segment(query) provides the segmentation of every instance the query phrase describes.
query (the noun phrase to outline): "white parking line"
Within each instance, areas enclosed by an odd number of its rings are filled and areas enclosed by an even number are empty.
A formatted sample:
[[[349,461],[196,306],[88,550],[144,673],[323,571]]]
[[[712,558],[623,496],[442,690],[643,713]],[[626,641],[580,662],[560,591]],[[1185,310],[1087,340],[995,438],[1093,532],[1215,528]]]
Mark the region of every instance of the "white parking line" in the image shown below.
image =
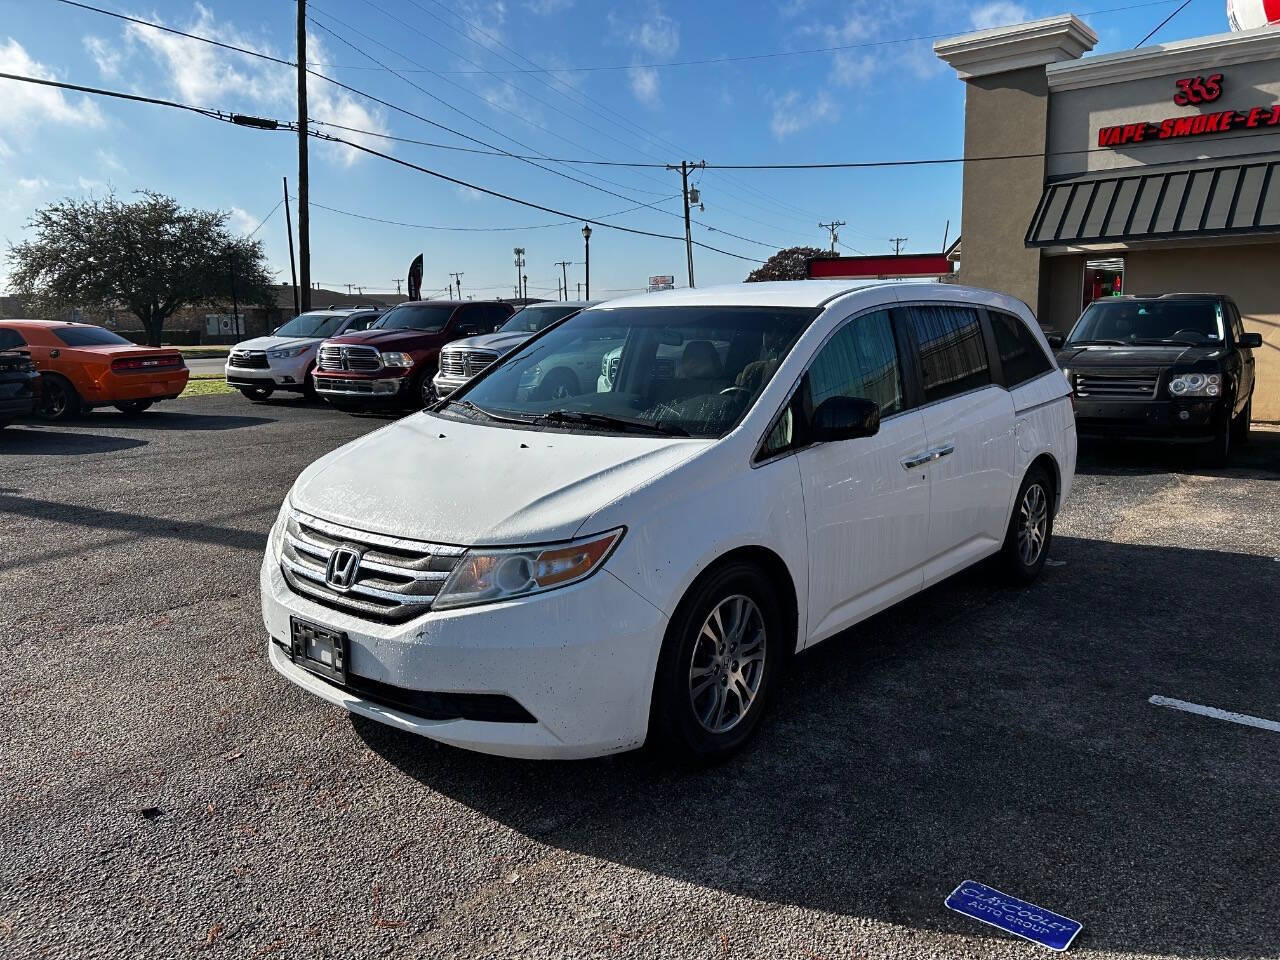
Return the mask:
[[[1266,730],[1280,733],[1280,722],[1228,711],[1153,694],[1148,701],[1153,705],[1165,707]]]

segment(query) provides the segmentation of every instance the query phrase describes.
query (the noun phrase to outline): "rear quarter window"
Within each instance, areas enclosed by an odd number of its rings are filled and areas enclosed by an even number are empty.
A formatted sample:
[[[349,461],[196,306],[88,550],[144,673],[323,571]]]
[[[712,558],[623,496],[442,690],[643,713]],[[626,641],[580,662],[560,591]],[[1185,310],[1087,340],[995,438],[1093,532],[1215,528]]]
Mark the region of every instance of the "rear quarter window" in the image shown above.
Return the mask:
[[[28,345],[22,335],[16,329],[0,327],[0,350],[8,350],[19,349]]]
[[[1032,332],[1018,317],[990,310],[989,315],[1003,374],[1004,387],[1011,389],[1050,371],[1053,365]]]

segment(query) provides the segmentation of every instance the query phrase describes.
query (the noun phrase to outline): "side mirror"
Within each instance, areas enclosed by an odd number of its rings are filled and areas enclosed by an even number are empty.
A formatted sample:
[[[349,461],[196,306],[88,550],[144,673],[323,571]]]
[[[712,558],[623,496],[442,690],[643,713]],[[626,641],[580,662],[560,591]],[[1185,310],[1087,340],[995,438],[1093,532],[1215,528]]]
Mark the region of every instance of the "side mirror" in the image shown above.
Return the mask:
[[[810,426],[810,437],[815,442],[830,442],[872,436],[879,432],[880,420],[879,406],[874,402],[863,398],[841,397],[837,396],[824,400],[814,412]]]
[[[1255,332],[1245,332],[1240,339],[1240,346],[1244,348],[1255,349],[1260,349],[1263,345],[1262,334]]]
[[[1055,350],[1061,349],[1065,342],[1065,338],[1062,334],[1056,333],[1049,333],[1045,336],[1050,347]]]

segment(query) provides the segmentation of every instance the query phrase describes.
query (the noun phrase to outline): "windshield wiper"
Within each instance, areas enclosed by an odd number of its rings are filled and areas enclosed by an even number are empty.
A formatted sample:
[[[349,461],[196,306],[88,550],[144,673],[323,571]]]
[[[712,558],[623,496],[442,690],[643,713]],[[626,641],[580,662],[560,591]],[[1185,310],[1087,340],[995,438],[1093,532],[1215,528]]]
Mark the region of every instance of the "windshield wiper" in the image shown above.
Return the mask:
[[[614,429],[619,431],[634,432],[671,436],[689,436],[689,432],[673,424],[667,424],[660,421],[636,420],[599,413],[560,410],[547,413],[535,418],[539,421],[558,424],[591,426]]]
[[[487,419],[495,421],[514,424],[527,425],[534,422],[534,418],[526,418],[512,417],[496,414],[479,406],[468,400],[446,398],[442,408],[455,405],[480,415]]]
[[[1148,345],[1167,344],[1174,345],[1198,346],[1205,345],[1200,342],[1196,342],[1173,338],[1150,338],[1133,341],[1137,344]]]

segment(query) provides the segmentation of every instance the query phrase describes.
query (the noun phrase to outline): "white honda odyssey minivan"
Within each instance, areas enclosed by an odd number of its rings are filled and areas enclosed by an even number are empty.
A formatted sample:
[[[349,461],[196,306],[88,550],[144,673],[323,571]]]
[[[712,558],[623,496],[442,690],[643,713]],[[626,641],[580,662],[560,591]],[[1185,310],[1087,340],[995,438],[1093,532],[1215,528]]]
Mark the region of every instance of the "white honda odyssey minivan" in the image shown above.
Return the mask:
[[[1046,560],[1055,516],[1071,491],[1077,443],[1068,385],[1026,305],[999,294],[947,284],[856,285],[838,281],[800,281],[676,291],[608,302],[550,326],[434,407],[350,443],[309,466],[294,484],[271,532],[260,580],[271,662],[286,678],[333,703],[392,726],[466,748],[519,757],[587,757],[635,748],[649,740],[700,759],[726,755],[751,736],[790,656],[987,557],[1018,583],[1034,580]],[[604,373],[577,392],[553,397],[532,387],[548,357],[597,353]]]

